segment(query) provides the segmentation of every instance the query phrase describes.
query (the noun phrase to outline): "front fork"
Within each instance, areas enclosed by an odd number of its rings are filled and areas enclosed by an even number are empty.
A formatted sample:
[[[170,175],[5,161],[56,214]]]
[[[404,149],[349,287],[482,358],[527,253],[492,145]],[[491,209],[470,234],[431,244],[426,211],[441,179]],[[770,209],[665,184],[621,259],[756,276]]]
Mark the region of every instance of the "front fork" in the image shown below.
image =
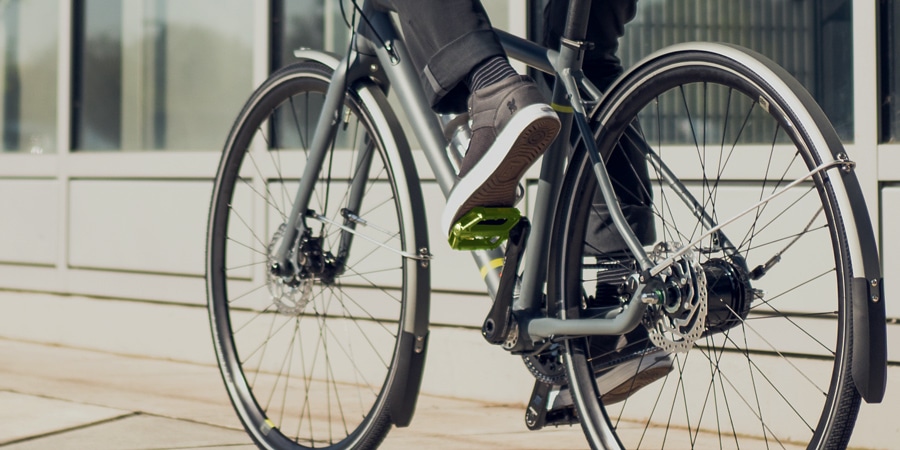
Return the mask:
[[[311,228],[305,220],[311,217],[322,221],[327,211],[313,211],[308,209],[316,183],[332,181],[329,174],[321,172],[327,163],[326,159],[334,150],[335,138],[345,119],[345,97],[357,80],[370,78],[375,57],[351,49],[346,58],[332,65],[333,71],[310,145],[306,163],[291,210],[284,227],[284,237],[271,257],[272,265],[269,269],[273,274],[284,277],[290,277],[301,271],[298,265],[305,239],[311,235]],[[343,218],[340,242],[335,259],[338,273],[343,270],[343,263],[347,258],[357,224],[366,222],[361,218],[360,208],[365,191],[374,154],[378,150],[370,137],[362,135],[353,144],[358,156],[353,176],[349,181],[350,186],[347,201],[340,213]]]

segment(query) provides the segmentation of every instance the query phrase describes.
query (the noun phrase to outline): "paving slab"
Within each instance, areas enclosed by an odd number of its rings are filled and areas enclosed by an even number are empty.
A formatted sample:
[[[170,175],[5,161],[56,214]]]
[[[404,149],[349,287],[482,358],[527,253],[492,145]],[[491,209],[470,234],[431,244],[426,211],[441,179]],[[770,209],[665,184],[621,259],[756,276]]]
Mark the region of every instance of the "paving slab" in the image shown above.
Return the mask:
[[[146,415],[133,415],[123,418],[67,432],[34,439],[4,447],[5,450],[42,450],[46,449],[63,450],[145,450],[168,449],[256,449],[249,437],[244,433],[219,427],[180,420]]]
[[[58,425],[51,430],[27,431],[33,439],[2,448],[18,449],[35,448],[121,449],[244,448],[252,442],[244,432],[230,404],[215,366],[108,353],[5,339],[0,338],[0,391],[5,390],[30,399],[48,399],[58,405],[91,411],[110,411],[110,415],[98,417],[96,421],[85,420],[69,428]],[[568,427],[529,432],[524,425],[522,405],[506,405],[423,395],[419,398],[416,414],[410,427],[391,430],[381,449],[539,449],[558,448],[577,449],[587,447],[579,427]]]
[[[130,411],[96,406],[8,391],[0,391],[0,445],[21,440],[29,437],[55,433],[105,422],[132,414]]]

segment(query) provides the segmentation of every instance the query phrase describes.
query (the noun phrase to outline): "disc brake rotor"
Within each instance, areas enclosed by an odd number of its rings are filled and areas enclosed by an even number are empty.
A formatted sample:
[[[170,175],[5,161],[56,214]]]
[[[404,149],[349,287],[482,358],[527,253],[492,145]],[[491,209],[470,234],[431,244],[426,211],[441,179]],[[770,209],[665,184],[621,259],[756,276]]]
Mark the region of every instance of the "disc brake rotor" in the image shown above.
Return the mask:
[[[687,352],[706,330],[706,320],[708,309],[707,280],[703,270],[692,251],[688,251],[665,272],[660,282],[655,288],[657,301],[648,307],[644,320],[651,342],[657,347],[667,352]],[[659,243],[649,255],[653,261],[662,261],[671,253],[679,250],[680,245],[671,243]]]
[[[312,288],[314,284],[314,279],[310,277],[302,277],[297,273],[287,277],[279,275],[270,270],[267,275],[267,287],[273,303],[276,307],[279,313],[287,315],[300,315],[312,298]],[[268,248],[267,267],[272,267],[276,263],[274,255],[283,238],[285,225],[283,223],[274,234]]]

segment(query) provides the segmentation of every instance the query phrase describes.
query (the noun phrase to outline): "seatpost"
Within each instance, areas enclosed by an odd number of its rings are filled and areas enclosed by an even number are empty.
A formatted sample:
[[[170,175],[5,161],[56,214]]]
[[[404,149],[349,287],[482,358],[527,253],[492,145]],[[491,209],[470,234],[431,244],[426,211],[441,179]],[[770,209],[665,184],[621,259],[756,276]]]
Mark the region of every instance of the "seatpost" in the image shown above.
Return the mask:
[[[589,13],[591,4],[591,0],[569,0],[566,25],[562,38],[571,41],[579,42],[585,40],[590,15]]]

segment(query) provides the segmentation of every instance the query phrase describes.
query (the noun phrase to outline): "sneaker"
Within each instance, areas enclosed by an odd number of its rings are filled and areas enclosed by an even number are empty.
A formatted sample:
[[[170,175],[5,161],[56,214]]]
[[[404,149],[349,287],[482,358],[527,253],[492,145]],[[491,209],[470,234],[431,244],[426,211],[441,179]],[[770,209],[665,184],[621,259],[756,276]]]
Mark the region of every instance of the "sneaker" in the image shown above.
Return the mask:
[[[659,349],[654,347],[641,354],[630,356],[622,362],[611,367],[598,372],[596,379],[598,389],[601,393],[601,401],[607,406],[623,401],[644,387],[668,375],[673,369],[674,359],[671,354],[664,353]],[[569,407],[574,404],[568,387],[562,387],[552,402],[551,411]],[[626,347],[625,338],[623,335],[619,340],[619,348]]]
[[[443,229],[448,233],[459,218],[475,207],[510,207],[516,203],[518,182],[527,170],[554,140],[560,129],[560,121],[532,80],[527,75],[509,78],[473,92],[469,100],[469,115],[472,121],[472,136],[469,147],[460,167],[459,179],[449,196],[442,220]]]

